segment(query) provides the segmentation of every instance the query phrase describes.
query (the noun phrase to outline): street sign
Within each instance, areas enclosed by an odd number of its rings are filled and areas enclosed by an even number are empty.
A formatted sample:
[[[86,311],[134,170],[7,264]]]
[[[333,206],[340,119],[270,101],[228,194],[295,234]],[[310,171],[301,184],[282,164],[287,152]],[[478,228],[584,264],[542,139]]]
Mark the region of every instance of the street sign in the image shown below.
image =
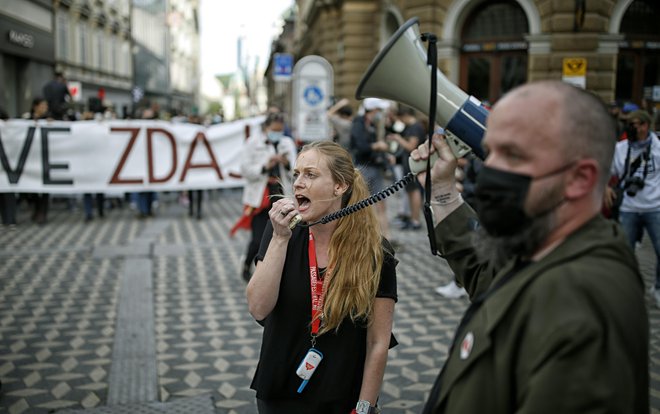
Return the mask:
[[[80,102],[82,99],[82,86],[81,82],[73,81],[69,81],[68,83],[67,81],[67,86],[73,102]]]
[[[584,58],[564,58],[562,68],[562,80],[566,82],[582,88],[582,89],[586,88],[586,80],[587,60]]]
[[[329,62],[321,56],[311,55],[303,58],[295,65],[293,72],[293,108],[292,121],[294,132],[294,137],[303,141],[313,141],[330,139],[330,127],[327,117],[326,112],[331,103],[330,99],[333,95],[333,69]]]
[[[134,86],[131,91],[132,98],[134,103],[138,103],[144,96],[144,91],[142,88],[138,86]]]
[[[285,53],[276,53],[273,58],[273,79],[276,81],[290,81],[292,77],[293,65],[293,55]]]

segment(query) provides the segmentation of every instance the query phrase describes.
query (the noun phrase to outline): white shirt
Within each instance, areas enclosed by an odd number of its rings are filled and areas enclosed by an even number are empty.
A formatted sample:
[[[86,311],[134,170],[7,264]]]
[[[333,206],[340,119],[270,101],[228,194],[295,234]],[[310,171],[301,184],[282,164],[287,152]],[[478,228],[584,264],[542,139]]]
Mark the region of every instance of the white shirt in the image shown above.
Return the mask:
[[[660,211],[660,171],[657,170],[660,166],[660,141],[655,133],[651,132],[649,134],[651,149],[649,160],[645,160],[644,153],[648,150],[646,146],[639,148],[631,148],[630,155],[630,164],[638,157],[642,156],[642,161],[636,170],[633,175],[644,179],[644,188],[640,189],[634,197],[629,196],[624,192],[625,195],[619,211],[626,212],[640,213]],[[628,152],[629,142],[625,140],[617,143],[611,168],[611,174],[620,177],[624,174],[626,157]],[[644,171],[648,161],[647,176],[644,178]],[[631,175],[629,170],[628,177]]]

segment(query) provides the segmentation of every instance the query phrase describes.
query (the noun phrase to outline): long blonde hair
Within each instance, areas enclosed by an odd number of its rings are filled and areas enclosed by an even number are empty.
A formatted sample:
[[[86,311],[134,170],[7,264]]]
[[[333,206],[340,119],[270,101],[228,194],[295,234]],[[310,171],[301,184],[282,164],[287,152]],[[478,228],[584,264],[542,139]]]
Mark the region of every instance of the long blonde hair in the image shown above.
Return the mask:
[[[367,207],[338,220],[337,226],[330,240],[328,269],[332,269],[331,274],[326,277],[326,293],[323,310],[324,319],[319,334],[338,329],[342,321],[349,316],[353,322],[363,320],[370,324],[373,314],[373,305],[380,280],[383,258],[382,238],[378,220],[373,208]],[[342,146],[330,141],[317,141],[304,146],[300,153],[310,150],[316,150],[325,159],[334,182],[349,185],[342,198],[342,207],[358,202],[370,195],[367,184],[359,170],[355,168],[350,154]]]

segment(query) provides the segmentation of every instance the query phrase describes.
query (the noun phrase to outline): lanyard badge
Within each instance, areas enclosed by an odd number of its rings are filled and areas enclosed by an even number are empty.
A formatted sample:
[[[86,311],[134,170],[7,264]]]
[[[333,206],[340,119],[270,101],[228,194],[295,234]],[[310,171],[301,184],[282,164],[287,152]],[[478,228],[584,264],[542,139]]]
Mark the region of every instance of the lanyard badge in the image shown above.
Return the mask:
[[[310,348],[310,349],[303,360],[298,367],[295,373],[303,380],[297,391],[298,393],[302,393],[309,380],[323,358],[323,354],[318,350],[314,348]]]
[[[322,320],[322,315],[324,299],[324,286],[323,279],[319,277],[314,240],[311,230],[309,233],[309,262],[310,268],[311,306],[311,315],[312,319],[311,326],[311,347],[297,369],[296,374],[303,380],[297,392],[302,393],[309,380],[323,358],[323,354],[315,348],[316,339]]]

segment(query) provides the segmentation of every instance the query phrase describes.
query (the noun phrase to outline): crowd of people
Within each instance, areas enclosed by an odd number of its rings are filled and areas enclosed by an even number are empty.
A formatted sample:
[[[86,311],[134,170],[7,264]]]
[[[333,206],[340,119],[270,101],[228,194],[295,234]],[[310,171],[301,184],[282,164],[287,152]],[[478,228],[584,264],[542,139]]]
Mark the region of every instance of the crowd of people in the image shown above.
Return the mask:
[[[31,103],[30,110],[22,115],[21,119],[40,120],[88,121],[119,119],[114,106],[105,104],[99,99],[93,99],[84,107],[74,106],[65,76],[60,72],[55,72],[53,79],[45,83],[42,89],[42,95],[34,97]],[[66,195],[60,197],[69,210],[73,210],[81,203],[84,219],[87,223],[95,218],[95,213],[98,218],[103,218],[108,208],[120,208],[126,205],[136,212],[136,218],[153,217],[159,204],[159,194],[152,191],[131,193],[111,194],[108,198],[105,193],[86,193],[79,197],[75,195]],[[17,225],[20,212],[30,209],[30,222],[41,225],[46,224],[53,196],[46,193],[0,193],[0,216],[2,225],[12,228]],[[156,119],[169,120],[174,123],[185,123],[210,125],[223,122],[222,112],[203,117],[192,114],[187,115],[175,109],[170,112],[163,111],[158,103],[144,99],[130,112],[124,113],[124,119]],[[180,192],[179,203],[188,209],[189,216],[202,219],[203,201],[207,196],[203,190],[192,189]],[[9,120],[8,114],[0,107],[0,120]]]
[[[454,297],[467,296],[471,303],[457,329],[448,356],[425,405],[424,413],[481,412],[649,412],[648,336],[649,330],[644,285],[633,250],[646,231],[658,257],[659,189],[660,142],[654,133],[652,116],[643,110],[611,111],[592,94],[555,80],[518,86],[493,107],[483,141],[486,157],[457,160],[442,134],[434,134],[430,151],[441,154],[431,170],[431,198],[435,228],[432,233],[441,255],[454,271],[455,281],[437,291]],[[383,200],[364,216],[354,213],[322,225],[307,226],[327,214],[383,189],[392,178],[405,174],[408,156],[421,161],[428,157],[427,127],[413,110],[371,97],[363,101],[355,118],[347,100],[341,100],[327,111],[336,133],[332,140],[303,146],[292,168],[287,160],[286,177],[292,180],[293,196],[282,192],[261,205],[268,216],[253,271],[245,271],[249,311],[264,328],[262,349],[252,388],[256,390],[259,412],[342,412],[369,413],[376,411],[388,347],[396,343],[392,335],[392,316],[396,295],[396,272],[386,264],[397,262]],[[417,230],[422,186],[416,183],[407,190],[404,228]],[[273,177],[270,159],[278,152],[274,147],[259,165],[262,182]],[[355,227],[358,220],[365,231],[354,244],[343,229]],[[660,278],[655,277],[654,296],[660,308]],[[364,299],[349,294],[366,282]],[[344,273],[361,267],[366,261],[372,264],[353,277]],[[351,255],[357,250],[368,251],[368,257],[359,260]],[[303,226],[289,226],[299,213]],[[336,291],[344,291],[344,300],[336,302]],[[354,329],[366,329],[356,341]],[[618,216],[605,213],[616,205]],[[366,187],[355,197],[360,182]],[[348,353],[344,340],[353,344]]]
[[[252,133],[243,145],[240,173],[246,183],[243,189],[243,213],[232,230],[250,230],[242,271],[250,314],[264,329],[259,363],[252,382],[260,413],[375,413],[390,348],[397,345],[392,327],[397,299],[396,231],[422,231],[421,211],[424,191],[430,191],[433,227],[428,234],[454,273],[451,283],[436,290],[445,297],[467,297],[471,303],[458,326],[446,359],[427,400],[423,413],[598,412],[649,412],[649,330],[644,285],[635,256],[635,248],[647,236],[656,256],[656,274],[650,290],[660,309],[660,142],[654,131],[654,114],[629,104],[605,104],[592,94],[559,81],[543,81],[521,85],[505,95],[491,110],[482,144],[486,154],[483,160],[472,157],[457,159],[437,127],[429,145],[428,119],[411,108],[376,98],[366,98],[354,112],[349,100],[341,99],[326,112],[336,134],[311,143],[296,143],[281,109],[268,110],[261,129]],[[414,180],[401,193],[397,220],[390,222],[386,200],[320,225],[319,219],[380,191],[409,172],[408,159],[425,160],[434,152],[440,155],[430,171],[430,188]],[[66,96],[58,76],[43,89],[48,98],[35,98],[29,118],[60,117]],[[128,196],[143,217],[152,216],[157,194],[147,191]],[[26,196],[33,207],[32,220],[45,223],[49,200],[47,193]],[[101,194],[84,194],[85,216],[90,220],[95,202],[100,217],[106,202]],[[3,224],[15,223],[16,200],[2,194]],[[201,191],[191,191],[185,196],[193,216],[193,199],[198,199],[197,218],[201,218]],[[144,109],[140,118],[158,118],[157,107]]]

